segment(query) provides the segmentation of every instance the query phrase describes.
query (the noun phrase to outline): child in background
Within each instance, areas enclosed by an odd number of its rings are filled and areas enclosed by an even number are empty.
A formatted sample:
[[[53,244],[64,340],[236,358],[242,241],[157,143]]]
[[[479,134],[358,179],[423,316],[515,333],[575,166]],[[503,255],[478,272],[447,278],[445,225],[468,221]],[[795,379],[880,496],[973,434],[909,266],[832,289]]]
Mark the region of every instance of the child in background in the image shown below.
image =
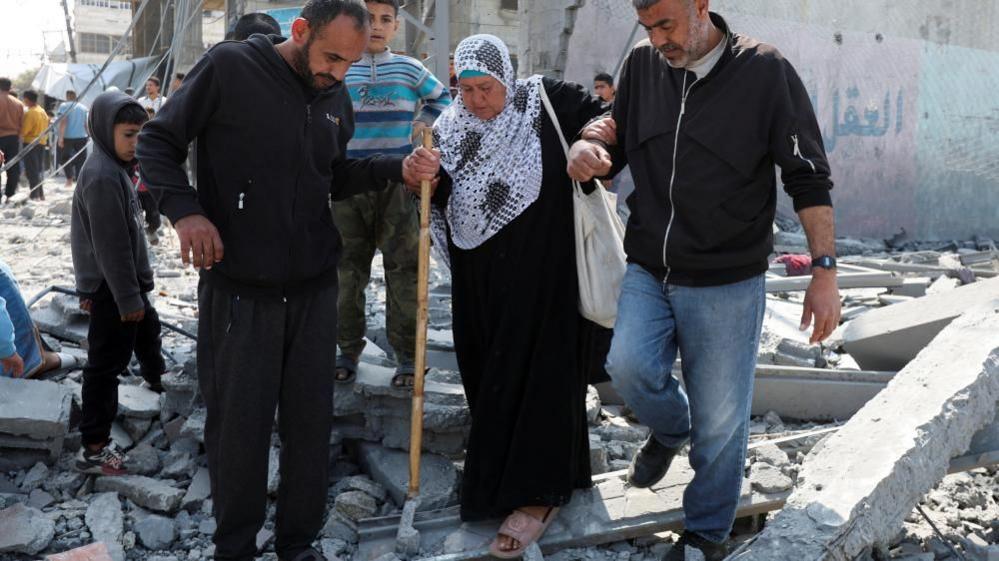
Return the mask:
[[[88,119],[94,149],[83,165],[73,199],[71,241],[77,289],[81,294],[81,307],[90,312],[88,360],[83,372],[81,433],[83,445],[77,457],[76,467],[80,472],[108,475],[126,474],[126,455],[110,438],[110,430],[118,408],[118,376],[126,370],[134,352],[139,362],[141,375],[153,391],[162,391],[161,379],[165,366],[161,353],[160,322],[146,294],[153,289],[153,273],[149,263],[146,241],[140,221],[138,200],[130,175],[135,163],[135,150],[139,131],[148,118],[146,111],[133,99],[121,92],[105,92],[94,101]]]

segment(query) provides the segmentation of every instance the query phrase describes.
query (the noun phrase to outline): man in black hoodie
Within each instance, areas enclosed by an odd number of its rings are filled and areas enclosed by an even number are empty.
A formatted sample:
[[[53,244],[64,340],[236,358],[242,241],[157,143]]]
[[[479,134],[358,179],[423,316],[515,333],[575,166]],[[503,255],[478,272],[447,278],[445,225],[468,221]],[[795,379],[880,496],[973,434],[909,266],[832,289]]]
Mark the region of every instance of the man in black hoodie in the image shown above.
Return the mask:
[[[406,157],[351,160],[344,154],[354,129],[353,107],[341,79],[365,50],[369,32],[368,15],[363,4],[346,0],[309,0],[292,26],[291,38],[255,35],[244,42],[223,42],[207,52],[186,77],[184,84],[142,132],[138,149],[143,176],[179,235],[183,260],[202,270],[199,297],[198,373],[207,413],[205,438],[217,526],[215,559],[251,560],[256,555],[255,538],[265,519],[268,453],[275,408],[279,415],[281,483],[277,501],[275,548],[281,561],[311,561],[323,558],[311,546],[321,526],[327,495],[336,338],[337,266],[343,244],[331,218],[330,203],[376,186],[400,181],[412,186],[437,174],[438,158],[423,148]],[[189,143],[196,138],[198,190],[191,188],[182,168]]]
[[[607,367],[616,388],[652,434],[632,463],[629,479],[633,486],[650,487],[663,477],[678,449],[690,441],[689,461],[696,475],[684,494],[685,532],[666,560],[681,561],[687,545],[699,549],[708,561],[722,560],[741,491],[756,357],[766,300],[764,276],[773,246],[772,226],[776,208],[775,164],[782,169],[782,181],[806,230],[813,258],[813,278],[805,298],[801,330],[814,320],[812,344],[827,338],[838,325],[840,306],[836,280],[830,171],[810,99],[795,70],[775,48],[730,31],[724,19],[708,10],[709,0],[632,0],[648,38],[633,49],[622,71],[611,119],[592,125],[570,151],[569,174],[579,181],[613,174],[629,164],[635,184],[625,242],[629,265],[623,282],[615,331]],[[678,352],[682,357],[684,387],[670,374]]]

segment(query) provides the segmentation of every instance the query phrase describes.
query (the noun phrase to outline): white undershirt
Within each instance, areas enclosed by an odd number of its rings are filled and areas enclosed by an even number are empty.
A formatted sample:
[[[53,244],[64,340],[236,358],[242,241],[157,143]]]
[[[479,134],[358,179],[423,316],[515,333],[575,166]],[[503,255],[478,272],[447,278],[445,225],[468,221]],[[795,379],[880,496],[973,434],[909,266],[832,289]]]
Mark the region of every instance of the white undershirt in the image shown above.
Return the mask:
[[[701,79],[710,73],[720,59],[729,41],[725,35],[713,49],[699,60],[691,62],[685,69],[696,74],[697,79]]]

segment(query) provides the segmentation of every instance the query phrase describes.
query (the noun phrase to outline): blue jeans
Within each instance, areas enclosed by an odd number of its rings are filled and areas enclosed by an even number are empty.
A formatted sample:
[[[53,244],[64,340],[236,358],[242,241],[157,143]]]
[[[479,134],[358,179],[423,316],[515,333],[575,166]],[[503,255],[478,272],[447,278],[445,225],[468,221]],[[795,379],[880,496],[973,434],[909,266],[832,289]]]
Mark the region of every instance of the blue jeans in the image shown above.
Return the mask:
[[[734,521],[742,484],[757,351],[766,302],[764,275],[723,286],[691,287],[663,284],[639,265],[629,264],[623,283],[607,370],[618,393],[663,446],[678,447],[690,441],[689,461],[696,474],[684,493],[685,528],[713,542],[725,542]],[[681,356],[685,389],[671,373],[678,351]]]

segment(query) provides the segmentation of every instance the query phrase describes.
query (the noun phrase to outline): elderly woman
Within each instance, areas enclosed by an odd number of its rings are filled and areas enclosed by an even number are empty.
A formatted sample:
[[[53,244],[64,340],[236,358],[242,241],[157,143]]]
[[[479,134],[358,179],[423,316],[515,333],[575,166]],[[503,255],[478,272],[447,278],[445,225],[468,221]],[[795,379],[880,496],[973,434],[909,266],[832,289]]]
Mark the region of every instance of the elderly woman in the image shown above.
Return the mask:
[[[601,101],[579,86],[540,77],[516,80],[506,45],[493,35],[476,35],[461,41],[454,56],[460,95],[435,123],[434,138],[441,153],[442,177],[434,196],[433,233],[439,255],[451,264],[454,331],[458,362],[472,418],[461,493],[461,515],[466,522],[508,516],[490,550],[500,558],[516,558],[541,535],[575,489],[591,486],[587,425],[585,417],[587,342],[592,325],[579,316],[574,239],[572,188],[563,147],[541,99],[546,91],[566,138],[572,139],[586,122],[603,112]]]

